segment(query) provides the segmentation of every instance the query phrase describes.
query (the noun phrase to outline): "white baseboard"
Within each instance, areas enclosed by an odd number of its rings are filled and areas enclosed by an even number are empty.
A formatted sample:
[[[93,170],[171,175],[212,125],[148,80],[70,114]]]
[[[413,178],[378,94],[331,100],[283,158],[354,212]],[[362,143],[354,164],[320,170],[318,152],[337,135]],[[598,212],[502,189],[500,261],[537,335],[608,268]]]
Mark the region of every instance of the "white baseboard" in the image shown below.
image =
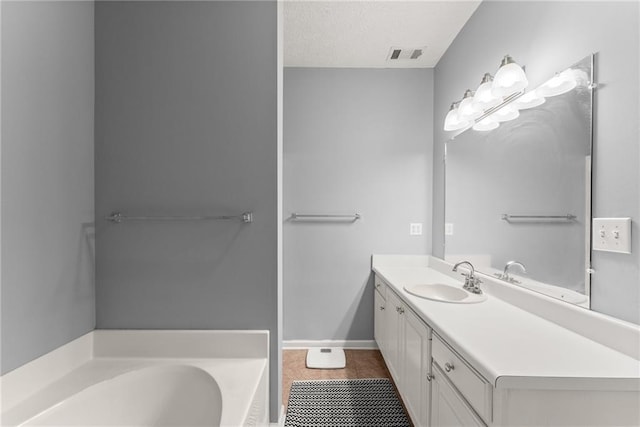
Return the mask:
[[[283,343],[283,349],[302,349],[322,347],[335,347],[347,349],[356,349],[363,350],[361,349],[374,350],[379,348],[374,340],[285,340]]]

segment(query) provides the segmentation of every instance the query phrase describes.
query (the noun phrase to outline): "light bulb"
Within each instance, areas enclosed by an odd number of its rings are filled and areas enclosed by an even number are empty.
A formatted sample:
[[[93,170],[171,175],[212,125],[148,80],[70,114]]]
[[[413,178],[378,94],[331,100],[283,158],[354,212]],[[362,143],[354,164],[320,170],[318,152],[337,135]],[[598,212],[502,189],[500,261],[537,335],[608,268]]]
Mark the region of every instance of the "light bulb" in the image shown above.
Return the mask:
[[[482,80],[480,85],[476,91],[474,97],[473,101],[475,105],[479,108],[483,110],[487,110],[491,108],[496,106],[502,102],[502,98],[494,96],[492,92],[492,85],[493,77],[489,73],[485,73]]]
[[[460,118],[458,112],[458,108],[459,102],[454,102],[456,103],[452,103],[450,109],[445,118],[444,127],[444,131],[453,131],[462,129],[468,126],[469,122]]]
[[[524,71],[509,55],[505,55],[497,72],[493,80],[492,91],[493,95],[497,97],[505,97],[519,91],[525,89],[528,85],[528,81]]]
[[[577,84],[577,82],[572,69],[568,69],[558,74],[557,74],[538,88],[535,90],[542,96],[547,97],[560,95],[568,92],[575,88]]]
[[[499,123],[496,121],[492,120],[492,116],[485,118],[478,122],[479,123],[474,124],[473,129],[477,131],[489,131],[495,129],[499,127]]]
[[[482,111],[473,103],[474,97],[474,92],[470,90],[466,90],[463,98],[458,108],[458,113],[461,119],[469,121],[474,120],[482,115]]]
[[[526,93],[513,101],[513,105],[518,109],[527,109],[536,107],[545,103],[546,99],[538,94],[537,90],[533,90]]]

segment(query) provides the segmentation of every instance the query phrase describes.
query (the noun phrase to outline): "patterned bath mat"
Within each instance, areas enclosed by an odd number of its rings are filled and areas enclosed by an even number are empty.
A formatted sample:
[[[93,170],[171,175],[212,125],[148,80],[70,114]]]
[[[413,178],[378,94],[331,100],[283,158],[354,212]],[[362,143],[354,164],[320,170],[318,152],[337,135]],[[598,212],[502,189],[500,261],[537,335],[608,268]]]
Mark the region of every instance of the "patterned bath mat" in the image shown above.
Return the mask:
[[[381,427],[410,427],[409,421],[389,379],[351,379],[347,380],[294,381],[291,388],[285,421],[285,427]]]

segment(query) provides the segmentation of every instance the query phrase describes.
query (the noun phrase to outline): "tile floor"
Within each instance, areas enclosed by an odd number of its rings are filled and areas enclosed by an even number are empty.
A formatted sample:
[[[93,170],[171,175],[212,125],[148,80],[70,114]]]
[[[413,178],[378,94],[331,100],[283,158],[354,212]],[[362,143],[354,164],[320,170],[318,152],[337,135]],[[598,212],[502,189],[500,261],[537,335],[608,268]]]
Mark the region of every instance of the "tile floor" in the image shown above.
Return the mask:
[[[382,356],[378,350],[345,350],[346,362],[346,367],[342,369],[310,369],[306,368],[306,350],[283,350],[283,403],[286,407],[288,401],[290,388],[293,381],[300,380],[345,379],[376,378],[391,378]]]

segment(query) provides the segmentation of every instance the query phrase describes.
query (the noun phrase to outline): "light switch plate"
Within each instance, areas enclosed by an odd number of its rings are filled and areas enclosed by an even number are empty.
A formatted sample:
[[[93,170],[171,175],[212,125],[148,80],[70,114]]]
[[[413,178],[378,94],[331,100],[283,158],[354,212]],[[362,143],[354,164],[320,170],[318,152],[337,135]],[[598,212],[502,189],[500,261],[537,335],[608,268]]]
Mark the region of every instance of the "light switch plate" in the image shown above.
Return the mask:
[[[593,218],[592,225],[592,249],[598,251],[604,251],[622,253],[631,253],[631,218]]]
[[[422,235],[422,223],[410,223],[410,227],[409,234],[412,235]]]

